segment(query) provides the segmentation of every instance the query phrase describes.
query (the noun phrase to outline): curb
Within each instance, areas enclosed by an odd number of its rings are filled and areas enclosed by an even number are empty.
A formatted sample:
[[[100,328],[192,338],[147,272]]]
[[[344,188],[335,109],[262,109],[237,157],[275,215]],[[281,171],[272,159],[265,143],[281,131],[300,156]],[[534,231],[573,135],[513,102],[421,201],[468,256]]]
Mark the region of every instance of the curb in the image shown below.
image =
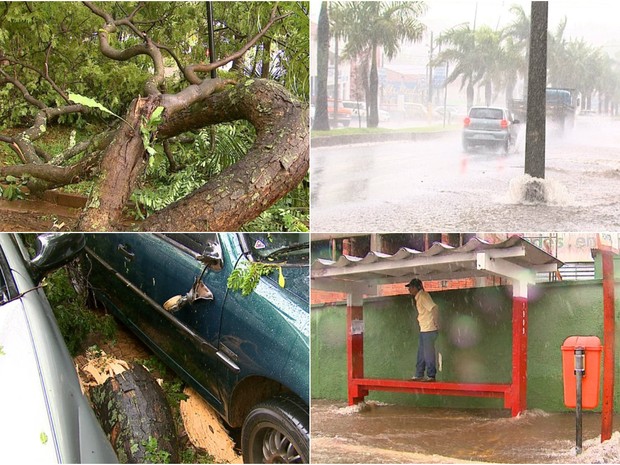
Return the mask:
[[[348,145],[362,143],[366,143],[392,141],[412,141],[412,142],[438,139],[447,135],[456,132],[453,130],[445,130],[447,131],[427,132],[412,132],[373,134],[339,135],[327,136],[311,137],[311,147],[325,147],[341,145]]]

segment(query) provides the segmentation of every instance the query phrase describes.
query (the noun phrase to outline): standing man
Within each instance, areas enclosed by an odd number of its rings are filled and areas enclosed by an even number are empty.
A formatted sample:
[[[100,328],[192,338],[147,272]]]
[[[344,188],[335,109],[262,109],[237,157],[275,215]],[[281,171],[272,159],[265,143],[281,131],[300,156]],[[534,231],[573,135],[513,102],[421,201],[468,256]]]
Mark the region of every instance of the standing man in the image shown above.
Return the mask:
[[[433,301],[430,295],[423,288],[422,282],[418,279],[414,278],[406,285],[413,300],[418,313],[417,317],[420,328],[419,343],[417,355],[416,372],[411,380],[417,381],[434,382],[436,379],[436,363],[435,344],[438,334],[438,307]]]

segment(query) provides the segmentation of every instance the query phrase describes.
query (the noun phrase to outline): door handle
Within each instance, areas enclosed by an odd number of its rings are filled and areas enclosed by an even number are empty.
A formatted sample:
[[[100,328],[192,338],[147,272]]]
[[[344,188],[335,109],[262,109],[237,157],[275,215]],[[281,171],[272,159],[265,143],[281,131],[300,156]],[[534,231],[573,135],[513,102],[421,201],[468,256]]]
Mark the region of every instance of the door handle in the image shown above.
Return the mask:
[[[134,253],[129,250],[129,246],[125,244],[119,244],[117,248],[118,251],[126,258],[130,261],[134,259],[135,255]]]

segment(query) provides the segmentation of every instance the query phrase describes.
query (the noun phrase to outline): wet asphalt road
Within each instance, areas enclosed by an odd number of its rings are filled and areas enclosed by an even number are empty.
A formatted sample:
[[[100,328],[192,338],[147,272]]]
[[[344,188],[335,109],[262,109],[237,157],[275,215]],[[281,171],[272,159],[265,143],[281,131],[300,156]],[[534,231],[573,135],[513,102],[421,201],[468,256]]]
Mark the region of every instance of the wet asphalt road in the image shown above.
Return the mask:
[[[620,121],[598,116],[581,116],[573,130],[562,137],[552,130],[547,137],[546,164],[547,204],[533,204],[523,201],[521,193],[524,183],[524,159],[525,143],[522,136],[515,151],[507,156],[492,150],[481,150],[467,154],[462,151],[459,131],[431,141],[378,143],[318,148],[311,149],[311,225],[314,232],[346,232],[477,231],[600,231],[620,229]]]

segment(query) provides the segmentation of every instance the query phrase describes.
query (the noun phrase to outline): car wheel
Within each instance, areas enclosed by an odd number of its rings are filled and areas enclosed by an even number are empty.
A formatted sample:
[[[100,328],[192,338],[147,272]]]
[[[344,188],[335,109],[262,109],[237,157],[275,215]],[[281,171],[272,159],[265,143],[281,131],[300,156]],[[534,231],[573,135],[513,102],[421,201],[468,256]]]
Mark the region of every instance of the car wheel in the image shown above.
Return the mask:
[[[468,142],[464,141],[463,140],[463,144],[462,144],[464,152],[469,153],[471,150],[471,146]]]
[[[309,463],[309,437],[308,414],[307,409],[301,405],[301,402],[287,397],[278,397],[259,404],[251,410],[244,422],[241,441],[243,452],[244,463]]]

